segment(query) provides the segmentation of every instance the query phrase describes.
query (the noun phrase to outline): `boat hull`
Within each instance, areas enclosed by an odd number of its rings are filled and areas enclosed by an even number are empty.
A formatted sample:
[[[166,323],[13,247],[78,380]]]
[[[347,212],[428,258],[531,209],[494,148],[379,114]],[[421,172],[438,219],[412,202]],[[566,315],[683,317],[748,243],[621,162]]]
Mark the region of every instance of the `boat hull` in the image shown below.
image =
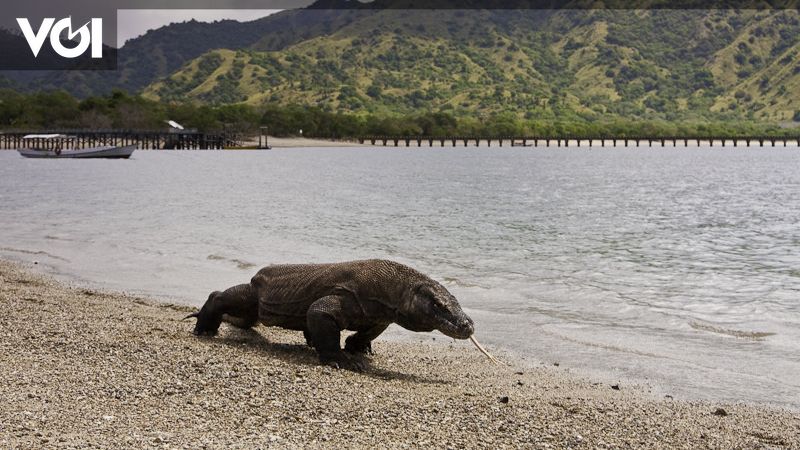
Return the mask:
[[[22,156],[30,158],[65,158],[69,159],[78,158],[82,158],[86,159],[91,158],[122,159],[129,158],[137,146],[132,145],[117,147],[112,146],[96,147],[81,149],[66,149],[57,153],[55,150],[19,149],[17,150]]]

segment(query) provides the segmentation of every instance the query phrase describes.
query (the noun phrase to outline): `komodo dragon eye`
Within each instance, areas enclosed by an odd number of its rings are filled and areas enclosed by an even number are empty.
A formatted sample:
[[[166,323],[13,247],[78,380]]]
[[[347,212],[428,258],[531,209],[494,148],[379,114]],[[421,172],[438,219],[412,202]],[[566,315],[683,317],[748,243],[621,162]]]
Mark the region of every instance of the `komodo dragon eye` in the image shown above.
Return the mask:
[[[428,296],[435,306],[445,309],[446,309],[446,305],[445,304],[440,297],[439,297],[434,293],[429,291]]]
[[[437,294],[431,289],[427,287],[421,288],[419,293],[422,298],[427,298],[435,308],[445,310],[447,309],[447,306]]]

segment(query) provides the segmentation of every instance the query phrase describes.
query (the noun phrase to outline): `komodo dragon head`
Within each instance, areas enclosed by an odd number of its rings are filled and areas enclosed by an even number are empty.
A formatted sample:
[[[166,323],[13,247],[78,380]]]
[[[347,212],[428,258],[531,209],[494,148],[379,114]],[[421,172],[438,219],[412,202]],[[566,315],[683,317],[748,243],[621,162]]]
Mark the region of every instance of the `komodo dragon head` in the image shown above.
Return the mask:
[[[439,283],[425,276],[426,279],[417,284],[407,292],[405,298],[397,312],[397,323],[403,327],[412,331],[430,331],[437,330],[449,337],[456,339],[469,339],[475,347],[495,364],[499,364],[498,360],[486,351],[474,336],[474,324],[471,318],[466,315],[453,295]]]
[[[413,331],[430,331],[437,330],[450,337],[457,339],[466,339],[471,337],[474,331],[474,324],[471,318],[467,316],[461,308],[456,298],[445,288],[435,281],[431,280],[413,287],[408,293],[403,303],[397,312],[398,316],[397,323],[403,327]]]

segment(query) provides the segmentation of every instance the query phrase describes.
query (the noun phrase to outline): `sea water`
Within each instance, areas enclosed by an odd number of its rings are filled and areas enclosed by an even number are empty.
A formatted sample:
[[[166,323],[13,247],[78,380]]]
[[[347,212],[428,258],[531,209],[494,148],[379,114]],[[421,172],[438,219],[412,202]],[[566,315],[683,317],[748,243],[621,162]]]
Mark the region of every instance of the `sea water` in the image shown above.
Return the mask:
[[[476,335],[490,347],[511,351],[532,364],[551,364],[601,380],[622,380],[647,386],[657,395],[724,401],[742,401],[800,408],[800,149],[779,147],[691,148],[338,148],[259,151],[137,151],[131,160],[31,160],[10,151],[0,152],[0,257],[37,262],[55,275],[89,284],[200,305],[211,291],[246,282],[264,264],[326,262],[365,258],[387,258],[408,264],[444,283],[476,321]]]

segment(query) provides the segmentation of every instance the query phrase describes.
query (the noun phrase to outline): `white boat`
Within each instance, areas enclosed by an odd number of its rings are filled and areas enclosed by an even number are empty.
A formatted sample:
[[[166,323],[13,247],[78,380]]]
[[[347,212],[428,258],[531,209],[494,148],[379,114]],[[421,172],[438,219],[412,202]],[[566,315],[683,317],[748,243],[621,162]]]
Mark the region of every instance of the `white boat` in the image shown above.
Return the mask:
[[[129,158],[136,148],[136,144],[124,146],[99,146],[84,148],[75,148],[76,137],[62,134],[31,134],[23,137],[23,147],[17,150],[22,156],[32,158]]]

